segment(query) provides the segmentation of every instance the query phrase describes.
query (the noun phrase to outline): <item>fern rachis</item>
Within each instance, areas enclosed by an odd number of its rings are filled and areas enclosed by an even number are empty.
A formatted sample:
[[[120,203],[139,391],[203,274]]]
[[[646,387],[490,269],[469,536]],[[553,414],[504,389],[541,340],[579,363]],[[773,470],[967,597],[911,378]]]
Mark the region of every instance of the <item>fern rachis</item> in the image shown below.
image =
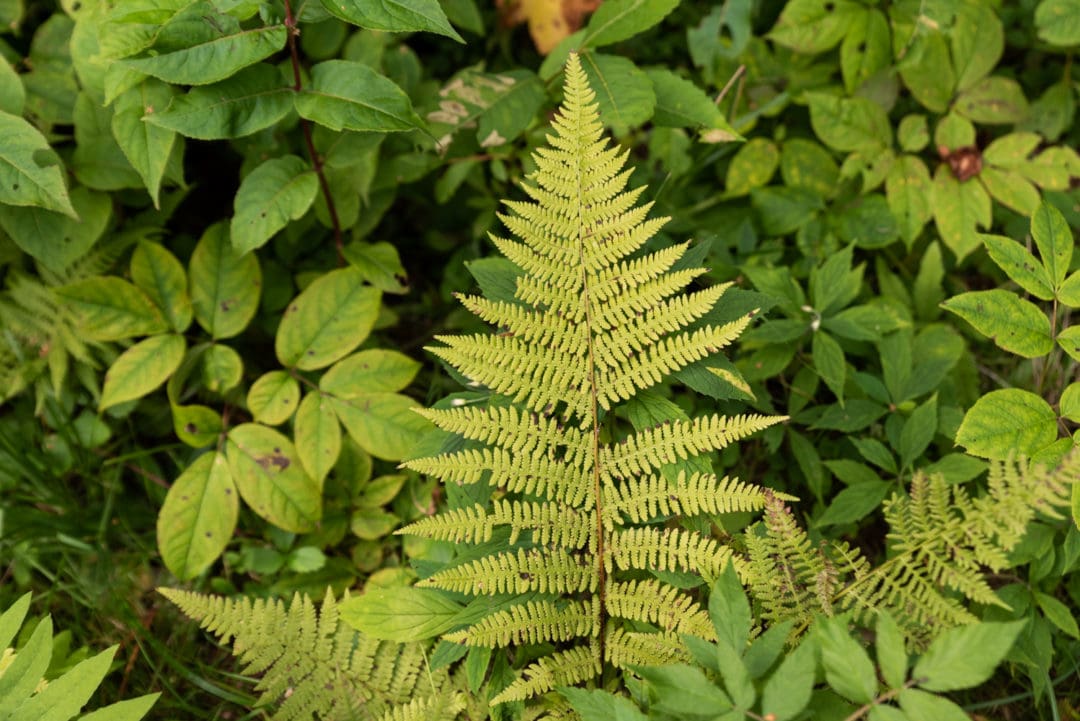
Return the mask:
[[[506,496],[483,503],[463,504],[400,531],[459,543],[486,543],[497,527],[510,527],[509,546],[444,567],[421,582],[424,586],[476,596],[505,594],[529,596],[446,636],[455,642],[492,647],[555,641],[561,648],[529,666],[493,703],[522,699],[595,677],[605,665],[668,662],[683,654],[679,632],[711,636],[713,629],[692,598],[658,578],[642,578],[642,571],[688,570],[713,579],[733,557],[731,549],[707,535],[671,522],[670,516],[692,517],[734,510],[757,510],[766,503],[763,489],[708,473],[671,472],[688,459],[720,448],[785,419],[759,415],[676,419],[614,438],[609,411],[678,370],[714,354],[732,342],[749,323],[749,315],[710,323],[710,314],[728,286],[682,292],[704,269],[677,267],[686,244],[644,254],[641,249],[668,219],[646,217],[651,204],[635,205],[643,189],[627,191],[626,152],[605,143],[595,101],[576,55],[567,62],[564,103],[553,122],[554,133],[534,157],[538,169],[523,188],[531,201],[507,202],[510,213],[499,217],[518,240],[491,237],[498,249],[521,270],[513,302],[463,296],[465,307],[499,329],[498,333],[441,337],[432,352],[492,394],[487,407],[465,406],[423,412],[436,426],[471,444],[404,464],[452,484],[486,484],[485,497],[498,487]],[[654,634],[623,628],[624,621],[658,629]]]

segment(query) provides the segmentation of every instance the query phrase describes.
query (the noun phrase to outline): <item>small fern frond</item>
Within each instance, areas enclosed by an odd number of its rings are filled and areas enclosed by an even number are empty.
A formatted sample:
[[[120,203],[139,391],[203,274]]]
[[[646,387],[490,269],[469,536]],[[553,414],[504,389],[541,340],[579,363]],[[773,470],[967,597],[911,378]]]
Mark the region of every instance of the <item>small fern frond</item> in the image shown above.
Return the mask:
[[[404,705],[395,707],[387,711],[380,717],[379,721],[454,721],[467,706],[464,692],[449,694],[446,698],[436,697],[424,697],[416,698]]]
[[[540,659],[524,669],[522,676],[508,686],[491,700],[491,705],[523,700],[549,692],[560,686],[575,685],[599,675],[601,668],[598,646],[594,644],[584,646],[576,646],[563,651],[556,652]]]
[[[610,548],[615,565],[622,569],[646,568],[661,571],[683,571],[701,574],[711,584],[730,560],[741,573],[745,564],[741,558],[734,556],[731,548],[720,544],[717,540],[688,530],[674,528],[636,527],[614,532]]]
[[[421,581],[418,585],[439,588],[444,590],[475,595],[487,595],[501,593],[514,593],[521,594],[533,591],[544,593],[570,594],[586,591],[595,591],[597,579],[591,568],[582,562],[581,558],[561,550],[548,552],[535,549],[509,551],[467,562],[441,571]]]
[[[611,616],[655,625],[665,631],[692,635],[709,640],[715,640],[715,629],[706,612],[692,599],[671,586],[666,585],[654,579],[646,579],[612,583],[607,595],[608,611]]]
[[[592,635],[598,610],[593,603],[578,601],[560,602],[544,600],[526,602],[488,616],[464,631],[448,634],[444,637],[452,642],[491,647],[505,647],[512,644],[539,643],[546,641],[559,642]]]
[[[627,668],[634,666],[658,666],[690,661],[690,656],[679,637],[672,633],[650,633],[626,631],[620,628],[614,631],[609,638],[609,653],[616,667]]]
[[[758,511],[765,506],[765,491],[760,487],[727,477],[719,478],[713,474],[696,473],[688,477],[684,470],[673,483],[659,474],[627,479],[620,485],[606,484],[607,503],[606,509],[609,514],[623,514],[635,523],[644,523],[656,518],[677,515],[693,516],[703,514],[713,515],[722,513]]]

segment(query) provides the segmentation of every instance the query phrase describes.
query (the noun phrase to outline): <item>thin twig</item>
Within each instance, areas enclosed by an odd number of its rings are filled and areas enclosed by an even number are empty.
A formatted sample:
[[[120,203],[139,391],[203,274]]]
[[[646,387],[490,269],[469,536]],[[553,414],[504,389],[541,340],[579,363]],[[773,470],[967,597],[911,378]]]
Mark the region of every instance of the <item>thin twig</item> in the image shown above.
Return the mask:
[[[735,82],[745,73],[746,67],[743,63],[734,72],[731,77],[724,86],[715,100],[716,105],[720,104]]]

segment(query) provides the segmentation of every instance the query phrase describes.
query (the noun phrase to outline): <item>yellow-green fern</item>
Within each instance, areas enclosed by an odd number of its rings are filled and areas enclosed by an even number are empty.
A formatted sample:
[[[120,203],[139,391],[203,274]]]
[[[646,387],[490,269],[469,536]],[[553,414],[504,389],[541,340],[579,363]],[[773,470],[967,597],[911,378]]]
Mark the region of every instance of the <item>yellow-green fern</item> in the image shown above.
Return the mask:
[[[509,528],[509,545],[453,563],[422,580],[421,586],[474,596],[511,594],[522,598],[477,621],[452,630],[445,638],[463,644],[493,647],[554,641],[556,650],[523,669],[520,678],[494,697],[493,703],[519,700],[594,678],[607,666],[662,663],[686,657],[679,634],[714,635],[712,627],[694,599],[648,572],[683,571],[714,578],[734,556],[731,549],[709,535],[670,520],[764,507],[764,489],[708,473],[671,473],[673,465],[716,450],[784,419],[776,416],[749,415],[672,420],[616,440],[610,410],[692,363],[711,357],[734,340],[751,320],[748,314],[726,322],[709,322],[728,285],[686,292],[687,285],[706,269],[679,267],[686,244],[646,253],[643,247],[668,219],[647,217],[651,204],[637,205],[643,188],[627,191],[626,151],[605,142],[593,93],[574,54],[566,66],[564,98],[546,146],[533,155],[537,168],[523,188],[531,200],[506,203],[511,212],[499,217],[517,239],[492,237],[496,246],[520,271],[513,300],[463,296],[462,304],[497,329],[492,333],[441,337],[433,352],[491,395],[486,406],[467,404],[423,412],[436,426],[467,441],[464,447],[404,464],[449,484],[481,484],[473,498],[497,497],[487,503],[463,504],[411,525],[400,532],[463,544],[489,543],[498,528]]]

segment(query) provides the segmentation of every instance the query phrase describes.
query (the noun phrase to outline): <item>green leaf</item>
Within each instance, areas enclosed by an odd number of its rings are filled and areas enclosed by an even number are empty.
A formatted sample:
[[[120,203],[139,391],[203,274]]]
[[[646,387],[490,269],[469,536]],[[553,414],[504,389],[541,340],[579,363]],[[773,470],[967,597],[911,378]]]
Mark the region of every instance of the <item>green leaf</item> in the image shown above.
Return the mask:
[[[179,366],[183,358],[186,347],[183,337],[173,334],[165,334],[150,337],[130,347],[116,359],[105,374],[103,390],[99,404],[99,412],[118,404],[143,397],[161,386]]]
[[[350,597],[339,604],[339,610],[343,621],[359,631],[374,638],[404,643],[419,641],[434,637],[447,631],[454,626],[454,619],[461,611],[463,607],[440,593],[419,588],[402,586],[389,588],[369,587],[362,595]]]
[[[808,92],[805,96],[809,104],[811,124],[816,135],[828,146],[840,151],[872,150],[890,147],[892,141],[892,130],[886,114],[880,105],[862,97],[844,98],[819,92]]]
[[[115,112],[111,122],[112,132],[123,153],[142,179],[156,208],[160,206],[159,199],[162,180],[178,134],[173,131],[144,122],[144,118],[152,115],[168,106],[174,93],[171,87],[154,79],[148,79],[137,86],[127,91],[118,97],[114,104]]]
[[[1057,344],[1071,357],[1075,360],[1080,361],[1080,325],[1075,325],[1067,328],[1058,333],[1056,340]]]
[[[1057,416],[1047,402],[1033,393],[1018,389],[1002,389],[990,392],[979,399],[966,414],[957,433],[956,442],[966,448],[970,454],[983,458],[1004,459],[1017,452],[1030,456],[1051,443],[1057,438]]]
[[[537,75],[529,70],[517,69],[494,74],[479,72],[473,69],[467,69],[454,75],[440,91],[441,102],[439,109],[428,113],[426,119],[433,134],[439,138],[439,149],[445,149],[459,129],[476,126],[475,138],[481,147],[492,147],[515,140],[531,123],[547,98],[544,86]]]
[[[400,523],[400,518],[394,514],[378,508],[356,508],[350,518],[350,530],[358,538],[369,541],[376,541],[384,538],[394,530]]]
[[[901,457],[901,467],[910,467],[926,449],[937,433],[938,421],[937,394],[935,393],[924,403],[916,408],[905,422],[901,432],[898,451]]]
[[[336,131],[341,130],[391,132],[426,128],[424,122],[414,111],[408,95],[392,81],[365,64],[342,60],[332,60],[315,65],[312,69],[312,83],[295,96],[295,108],[301,116]]]
[[[1061,630],[1074,638],[1080,638],[1080,627],[1078,627],[1076,619],[1068,606],[1053,596],[1034,590],[1034,596],[1037,604],[1048,620]]]
[[[1049,319],[1037,306],[1009,291],[997,289],[963,293],[945,301],[941,306],[962,317],[984,335],[990,338],[1001,348],[1026,358],[1034,358],[1048,354],[1053,347],[1053,341]]]
[[[840,63],[845,89],[850,94],[855,92],[863,83],[888,66],[892,58],[889,23],[884,14],[877,9],[868,9],[857,16],[841,45]]]
[[[241,253],[246,253],[263,245],[276,233],[286,227],[290,220],[299,220],[311,206],[318,191],[318,181],[316,175],[301,158],[292,155],[269,159],[257,167],[243,179],[234,200],[234,215],[230,224],[230,236],[234,248]]]
[[[1050,278],[1044,266],[1021,244],[1007,237],[995,235],[979,235],[986,246],[990,257],[1008,276],[1026,291],[1043,300],[1052,300],[1054,296]]]
[[[231,539],[238,519],[239,505],[237,493],[225,455],[220,452],[209,452],[201,455],[180,475],[169,489],[157,519],[157,544],[166,567],[180,580],[187,580],[199,575],[220,556]]]
[[[192,254],[189,269],[189,283],[196,321],[216,340],[236,336],[248,325],[258,308],[262,280],[258,260],[254,254],[243,255],[231,248],[228,227],[225,223],[216,223],[206,230]]]
[[[1068,385],[1063,392],[1059,400],[1059,411],[1061,416],[1079,424],[1080,422],[1080,382],[1075,382]]]
[[[801,643],[785,657],[776,670],[763,685],[761,696],[761,708],[763,716],[778,721],[786,721],[796,716],[809,704],[814,686],[816,664],[814,640],[804,638]]]
[[[365,284],[363,274],[355,268],[344,268],[325,274],[309,285],[287,308],[276,335],[275,348],[278,359],[283,365],[304,370],[318,369],[329,365],[346,355],[368,336],[378,315],[381,295],[379,291]]]
[[[147,241],[140,241],[133,252],[130,264],[131,277],[136,286],[143,290],[165,315],[174,331],[182,333],[187,329],[193,319],[193,309],[187,290],[187,278],[182,266],[172,253],[158,243]]]
[[[888,612],[883,610],[878,614],[875,628],[876,634],[875,646],[877,661],[882,677],[890,689],[897,689],[903,686],[907,676],[908,656],[905,647],[904,637],[896,622]]]
[[[1073,308],[1080,308],[1080,271],[1075,271],[1061,285],[1057,292],[1057,296],[1060,301],[1066,305]]]
[[[392,393],[369,393],[349,399],[331,398],[331,404],[350,436],[366,451],[372,455],[385,460],[400,460],[409,456],[412,449],[431,428],[430,423],[414,411],[419,404],[409,397]]]
[[[814,367],[841,404],[843,404],[846,372],[846,365],[843,351],[837,342],[825,332],[819,330],[813,334],[812,345],[812,354]]]
[[[597,689],[589,690],[570,687],[561,687],[557,690],[564,696],[583,721],[647,721],[647,717],[628,699],[622,696],[617,696],[607,691]]]
[[[1037,133],[1029,132],[1015,132],[1000,137],[991,142],[983,151],[982,156],[985,163],[1003,168],[1017,168],[1028,163],[1031,156],[1043,140]]]
[[[0,56],[0,112],[6,113],[16,116],[22,116],[25,100],[25,90],[21,80],[6,58]]]
[[[269,64],[259,63],[243,70],[231,77],[215,84],[194,87],[186,94],[173,97],[169,105],[145,116],[145,123],[171,130],[188,137],[206,140],[213,140],[242,137],[273,126],[281,120],[292,110],[294,91],[285,84],[278,69]]]
[[[1027,622],[1027,619],[1008,623],[998,623],[986,621],[949,629],[937,637],[917,662],[912,672],[912,677],[919,680],[919,687],[931,691],[950,691],[975,687],[987,681],[998,664],[1003,660]]]
[[[52,658],[52,626],[51,617],[47,616],[38,623],[30,637],[20,649],[18,654],[5,669],[5,673],[0,678],[0,713],[4,713],[6,718],[11,718],[10,709],[17,709],[20,704],[25,704],[44,677]],[[18,630],[18,624],[12,630],[13,637]]]
[[[931,197],[931,205],[938,230],[944,243],[954,253],[958,262],[981,246],[977,225],[987,229],[992,221],[992,201],[981,184],[970,180],[962,183],[956,180],[948,166],[942,163],[935,172]]]
[[[155,693],[117,702],[80,716],[78,721],[138,721],[145,716],[160,697],[160,693]]]
[[[746,594],[733,565],[729,563],[717,579],[710,594],[708,610],[719,640],[727,645],[740,655],[747,645],[752,623],[750,606]]]
[[[80,219],[76,220],[66,215],[39,207],[0,205],[0,226],[20,248],[37,260],[42,266],[56,273],[62,273],[91,249],[106,231],[112,214],[112,202],[107,194],[76,187],[71,191],[70,200]]]
[[[890,169],[885,181],[886,199],[890,210],[897,220],[901,236],[909,248],[919,235],[925,225],[932,218],[931,193],[932,185],[930,175],[923,161],[916,156],[904,154],[899,156]]]
[[[904,718],[908,721],[970,721],[970,716],[960,707],[948,699],[918,690],[909,688],[901,691],[898,697]]]
[[[952,98],[956,83],[956,75],[949,53],[949,48],[943,33],[937,30],[921,29],[910,39],[910,47],[902,51],[904,55],[902,62],[898,63],[898,69],[904,84],[915,99],[926,108],[936,113],[942,113],[946,111]]]
[[[816,635],[821,651],[821,659],[827,681],[834,691],[851,701],[863,704],[872,702],[877,692],[877,682],[874,666],[863,647],[850,636],[847,629],[847,617],[843,616],[825,619],[817,624]]]
[[[762,229],[767,235],[774,236],[786,235],[795,231],[806,223],[820,211],[824,209],[824,203],[821,197],[811,191],[796,187],[782,186],[771,186],[762,188],[757,188],[752,191],[752,202],[761,223]]]
[[[60,287],[56,292],[67,300],[68,304],[81,319],[80,333],[86,340],[105,341],[115,341],[133,337],[167,332],[170,328],[160,311],[141,290],[132,284],[116,276],[96,276]]]
[[[656,103],[656,95],[649,77],[627,58],[597,53],[590,53],[581,55],[581,65],[587,76],[589,84],[596,94],[602,121],[613,129],[617,136],[648,121],[653,115]]]
[[[784,142],[781,157],[781,174],[785,185],[807,189],[822,197],[829,197],[835,194],[839,176],[839,170],[830,152],[818,143],[800,138],[792,138]]]
[[[346,399],[356,398],[368,393],[379,392],[396,392],[404,389],[412,382],[420,368],[421,364],[399,352],[379,349],[367,349],[354,354],[338,362],[324,374],[319,383],[320,390],[335,397]]]
[[[248,407],[255,421],[268,425],[279,425],[289,419],[299,404],[300,391],[298,382],[286,371],[278,370],[266,373],[254,382],[249,390],[247,397]]]
[[[62,213],[74,218],[78,218],[69,198],[61,165],[44,136],[24,118],[0,111],[0,136],[5,140],[0,146],[0,203],[17,206],[36,206]]]
[[[657,24],[678,6],[678,0],[609,0],[598,8],[593,14],[586,28],[580,47],[600,47],[624,41]]]
[[[724,692],[707,678],[702,671],[697,668],[683,664],[675,664],[661,667],[637,667],[633,669],[655,690],[655,696],[649,708],[658,712],[675,715],[686,714],[695,717],[699,716],[703,709],[707,709],[710,715],[715,715],[731,708],[731,701]]]
[[[1038,248],[1043,265],[1055,290],[1061,287],[1069,268],[1075,243],[1072,232],[1061,211],[1048,202],[1043,202],[1031,217],[1031,234]]]
[[[645,72],[652,84],[656,99],[655,111],[652,120],[654,126],[700,128],[725,131],[730,134],[729,141],[742,138],[728,123],[719,107],[705,92],[692,82],[666,69],[650,69]]]
[[[956,5],[957,13],[956,19],[949,31],[949,38],[957,76],[956,90],[964,91],[989,74],[1000,61],[1004,48],[1004,35],[1002,23],[992,7],[981,3],[965,3]]]
[[[875,483],[881,480],[877,472],[863,463],[847,459],[834,459],[825,462],[825,466],[840,480],[846,485],[851,486],[869,483]],[[882,444],[880,448],[890,462],[891,458],[887,449]]]
[[[207,406],[197,405],[182,406],[174,403],[171,407],[174,431],[182,442],[194,448],[203,448],[215,443],[223,429],[222,420],[220,414]]]
[[[1042,0],[1035,9],[1034,20],[1040,39],[1051,44],[1066,47],[1080,44],[1080,5],[1074,0]]]
[[[322,501],[320,484],[307,475],[302,466],[292,443],[287,437],[267,427],[247,422],[229,430],[226,452],[232,477],[247,504],[262,518],[284,530],[300,533],[312,530],[321,518]]]
[[[22,625],[30,606],[32,592],[26,592],[0,613],[0,646],[6,649],[11,646]]]
[[[387,242],[368,243],[354,242],[345,246],[344,255],[349,264],[360,271],[367,282],[384,293],[402,294],[409,291],[408,279],[405,268],[402,264],[396,247]]]
[[[228,346],[220,344],[208,344],[199,357],[199,370],[203,387],[209,392],[222,395],[238,385],[242,377],[243,369],[243,362],[240,356],[235,350]]]
[[[431,32],[449,37],[460,42],[464,42],[463,38],[453,29],[437,0],[321,0],[324,8],[333,15],[347,22],[372,30],[391,32],[407,32],[422,31]]]
[[[979,180],[990,194],[999,202],[1019,214],[1029,216],[1036,210],[1040,201],[1040,194],[1033,184],[1017,171],[984,166],[979,175]]]
[[[884,196],[878,193],[870,193],[855,197],[848,205],[835,209],[830,218],[830,225],[843,243],[853,243],[861,248],[872,249],[882,248],[896,241],[900,233],[898,224]]]
[[[763,138],[752,138],[736,152],[728,167],[725,182],[725,189],[727,197],[735,197],[747,194],[753,189],[765,186],[773,176],[780,162],[780,152],[774,142]]]
[[[859,4],[848,0],[791,0],[785,4],[776,24],[766,36],[776,43],[801,53],[816,54],[829,50],[839,43],[857,21],[864,10]]]
[[[108,670],[118,647],[114,646],[98,654],[80,662],[57,679],[52,679],[45,688],[31,697],[7,717],[10,721],[65,721],[77,715],[97,689]]]
[[[897,128],[897,141],[904,151],[911,153],[922,151],[929,144],[929,133],[927,125],[926,116],[921,114],[910,114],[902,118]]]
[[[100,106],[85,90],[79,94],[74,107],[75,139],[75,148],[71,156],[71,169],[77,179],[86,186],[98,190],[113,190],[142,187],[144,183],[123,153],[113,134],[112,128],[113,108]]]
[[[859,521],[877,509],[891,488],[892,484],[882,481],[870,481],[849,486],[837,494],[816,523],[817,527],[850,523]]]
[[[957,112],[974,122],[982,124],[1012,124],[1022,122],[1028,116],[1029,110],[1027,101],[1019,84],[1014,80],[998,76],[992,76],[983,79],[959,95],[954,106]]]
[[[154,77],[169,83],[181,85],[208,85],[226,79],[242,69],[265,59],[284,48],[287,38],[287,30],[284,25],[273,25],[206,37],[199,37],[195,44],[141,58],[127,59],[120,61],[123,66]]]
[[[328,399],[320,393],[310,391],[299,404],[294,423],[294,434],[297,451],[304,468],[310,476],[321,484],[337,461],[341,451],[341,427],[333,408]]]

